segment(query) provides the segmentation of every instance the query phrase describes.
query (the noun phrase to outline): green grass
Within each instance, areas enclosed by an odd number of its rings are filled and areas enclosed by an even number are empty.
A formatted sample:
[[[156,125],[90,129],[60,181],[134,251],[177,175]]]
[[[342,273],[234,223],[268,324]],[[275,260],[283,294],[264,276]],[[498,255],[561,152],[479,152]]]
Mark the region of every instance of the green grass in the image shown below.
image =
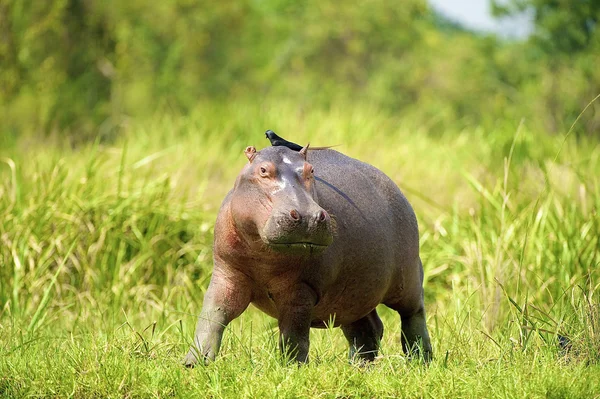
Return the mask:
[[[206,104],[189,116],[162,116],[144,123],[131,121],[114,138],[72,147],[57,137],[5,140],[0,148],[0,397],[402,397],[596,397],[600,395],[600,173],[600,146],[594,141],[532,132],[526,124],[498,123],[498,129],[433,132],[402,119],[385,116],[370,108],[297,109],[292,104],[219,106]],[[380,359],[367,368],[347,364],[345,339],[338,329],[312,330],[310,364],[302,367],[284,365],[277,354],[277,323],[252,307],[227,329],[221,354],[215,363],[188,371],[179,364],[189,345],[211,271],[212,226],[220,203],[245,161],[242,151],[248,145],[267,146],[263,133],[268,127],[295,141],[317,145],[339,145],[338,150],[379,167],[397,182],[412,203],[419,217],[429,326],[436,358],[429,366],[407,361],[401,352],[399,317],[382,307],[385,330]],[[569,350],[559,348],[558,336],[569,338]]]

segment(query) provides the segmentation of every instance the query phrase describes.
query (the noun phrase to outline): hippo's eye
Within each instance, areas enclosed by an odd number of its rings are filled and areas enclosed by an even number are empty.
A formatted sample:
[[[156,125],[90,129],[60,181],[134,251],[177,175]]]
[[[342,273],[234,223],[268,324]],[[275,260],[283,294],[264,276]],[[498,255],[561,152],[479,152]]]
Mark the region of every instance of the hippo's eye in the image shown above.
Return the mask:
[[[298,173],[301,174],[302,178],[308,180],[314,178],[314,167],[310,164],[305,162],[303,166],[302,170],[298,169]]]
[[[261,166],[259,170],[262,177],[266,177],[268,175],[267,170],[264,166]]]

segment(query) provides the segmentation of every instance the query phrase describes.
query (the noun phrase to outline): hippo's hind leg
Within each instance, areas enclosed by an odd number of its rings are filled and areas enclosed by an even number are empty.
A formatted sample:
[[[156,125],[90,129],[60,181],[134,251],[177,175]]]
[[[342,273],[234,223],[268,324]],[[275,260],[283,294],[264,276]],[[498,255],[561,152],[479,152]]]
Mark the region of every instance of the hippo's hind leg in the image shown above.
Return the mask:
[[[340,326],[350,345],[349,354],[350,361],[358,360],[373,361],[378,353],[380,342],[383,336],[383,324],[378,315],[375,309],[366,316],[348,325]]]
[[[423,271],[420,259],[419,258],[418,272],[414,281],[409,280],[404,282],[405,286],[400,295],[398,300],[389,302],[386,300],[385,305],[397,311],[401,318],[401,328],[402,332],[401,341],[404,353],[410,358],[417,356],[422,356],[424,361],[429,362],[432,357],[432,349],[429,335],[426,323],[422,283],[423,279]],[[416,287],[408,290],[407,287]]]
[[[426,324],[426,320],[424,306],[422,306],[413,313],[400,313],[402,334],[401,340],[404,352],[409,357],[422,355],[424,360],[427,362],[431,360],[432,354],[430,339]]]

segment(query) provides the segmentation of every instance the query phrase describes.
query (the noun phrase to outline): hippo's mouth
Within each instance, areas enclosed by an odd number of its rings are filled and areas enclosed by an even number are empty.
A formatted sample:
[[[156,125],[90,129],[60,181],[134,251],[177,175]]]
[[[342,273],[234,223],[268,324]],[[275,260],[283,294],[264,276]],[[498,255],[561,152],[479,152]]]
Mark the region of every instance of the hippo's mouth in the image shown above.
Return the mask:
[[[321,244],[310,242],[292,242],[286,243],[276,242],[270,242],[266,244],[274,250],[284,252],[309,252],[311,253],[320,252],[326,249],[330,245]]]

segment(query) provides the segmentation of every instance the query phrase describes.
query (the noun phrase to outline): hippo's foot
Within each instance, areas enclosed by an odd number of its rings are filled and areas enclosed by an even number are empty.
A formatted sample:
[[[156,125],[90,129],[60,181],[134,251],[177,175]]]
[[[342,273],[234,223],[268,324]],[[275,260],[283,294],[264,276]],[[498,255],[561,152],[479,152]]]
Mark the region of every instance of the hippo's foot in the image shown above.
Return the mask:
[[[309,359],[309,345],[308,330],[306,333],[300,332],[300,334],[288,331],[281,333],[279,341],[280,352],[282,356],[282,359],[285,364],[297,364],[299,365],[308,363]]]
[[[430,362],[433,358],[433,356],[431,348],[427,349],[424,346],[421,337],[419,337],[418,341],[413,344],[411,347],[405,346],[404,351],[406,356],[409,361],[421,361],[426,364]],[[404,341],[403,344],[404,347]]]
[[[199,352],[196,348],[192,347],[186,355],[182,362],[183,365],[188,368],[194,368],[198,362],[198,358],[202,358],[204,364],[204,358]]]
[[[425,319],[425,313],[423,307],[420,310],[410,316],[406,316],[401,313],[402,329],[402,335],[401,340],[404,352],[409,359],[421,359],[427,363],[432,360],[433,354]]]
[[[206,365],[215,358],[215,353],[210,350],[201,351],[196,346],[192,346],[184,358],[182,362],[183,365],[188,368],[194,368],[197,364]]]
[[[361,363],[372,362],[377,356],[381,339],[383,335],[383,325],[376,311],[374,310],[366,316],[350,324],[341,327],[342,330],[348,341],[350,346],[349,353],[349,360],[352,362]]]

